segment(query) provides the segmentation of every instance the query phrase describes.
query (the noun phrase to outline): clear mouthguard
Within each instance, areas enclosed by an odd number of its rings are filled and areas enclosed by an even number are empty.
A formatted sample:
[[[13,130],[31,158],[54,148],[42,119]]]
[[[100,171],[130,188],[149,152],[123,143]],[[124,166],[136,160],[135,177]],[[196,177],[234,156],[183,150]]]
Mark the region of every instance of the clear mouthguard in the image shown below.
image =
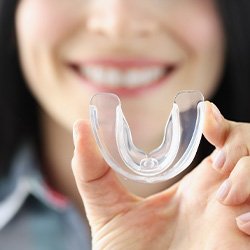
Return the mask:
[[[161,145],[148,153],[146,153],[134,145],[129,125],[122,111],[121,103],[119,97],[114,94],[108,93],[99,93],[93,96],[90,102],[90,118],[92,127],[96,141],[105,160],[114,170],[126,178],[140,182],[153,183],[165,181],[174,177],[187,168],[191,163],[197,151],[202,134],[204,115],[204,96],[198,91],[182,91],[177,94],[174,100],[172,110],[165,126],[163,139]]]

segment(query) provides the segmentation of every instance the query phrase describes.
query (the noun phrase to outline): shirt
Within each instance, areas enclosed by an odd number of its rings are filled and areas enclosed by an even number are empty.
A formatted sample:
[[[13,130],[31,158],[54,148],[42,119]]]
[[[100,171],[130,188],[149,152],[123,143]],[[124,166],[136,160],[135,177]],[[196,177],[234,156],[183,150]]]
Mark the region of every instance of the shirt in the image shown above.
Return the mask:
[[[18,152],[12,164],[10,173],[6,178],[0,181],[0,250],[81,250],[86,250],[91,249],[91,240],[88,223],[80,215],[70,201],[50,188],[46,184],[40,171],[40,166],[33,149],[31,145],[24,145]]]

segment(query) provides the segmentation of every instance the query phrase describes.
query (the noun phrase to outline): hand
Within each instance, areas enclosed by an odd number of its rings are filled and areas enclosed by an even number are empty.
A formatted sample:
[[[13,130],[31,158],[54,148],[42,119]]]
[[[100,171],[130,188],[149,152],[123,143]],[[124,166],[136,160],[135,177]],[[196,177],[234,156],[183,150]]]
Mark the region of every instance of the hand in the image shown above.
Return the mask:
[[[217,200],[223,204],[229,206],[238,206],[244,204],[250,204],[250,141],[250,124],[244,123],[229,122],[225,123],[222,122],[224,125],[222,129],[225,133],[222,133],[222,140],[216,144],[217,147],[212,156],[214,164],[213,163],[214,168],[222,174],[228,175],[231,172],[230,176],[222,184],[217,196]],[[236,219],[237,225],[241,231],[249,235],[250,235],[250,211],[237,217]],[[216,107],[214,107],[215,115],[221,124],[220,120],[224,120]],[[207,117],[206,127],[205,130],[209,131],[212,127],[208,120],[213,121],[212,117]],[[227,188],[227,192],[225,192],[225,188]]]
[[[93,249],[188,249],[192,250],[199,249],[250,249],[250,242],[248,237],[240,232],[235,224],[235,217],[249,209],[247,204],[231,207],[226,207],[217,201],[215,193],[219,186],[228,176],[237,161],[246,155],[247,151],[243,148],[225,156],[225,160],[213,160],[213,155],[206,158],[198,167],[179,182],[165,191],[144,199],[131,195],[119,182],[115,174],[102,159],[94,143],[89,126],[84,122],[78,122],[75,126],[77,136],[75,136],[75,153],[72,161],[72,165],[78,188],[84,203],[88,219],[91,227],[93,239]],[[229,122],[210,112],[212,108],[210,103],[207,103],[206,121],[205,134],[208,140],[218,148],[223,149],[229,145],[233,145],[232,136],[234,129]],[[216,170],[221,164],[220,173]],[[244,136],[242,140],[246,144]]]

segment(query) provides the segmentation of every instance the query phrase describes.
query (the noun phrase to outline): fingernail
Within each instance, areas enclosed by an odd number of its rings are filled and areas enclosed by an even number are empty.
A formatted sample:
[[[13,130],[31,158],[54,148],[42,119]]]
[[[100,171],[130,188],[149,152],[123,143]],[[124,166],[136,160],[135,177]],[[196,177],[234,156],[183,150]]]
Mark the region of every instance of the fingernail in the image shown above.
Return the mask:
[[[225,180],[219,188],[216,194],[216,198],[221,201],[223,201],[227,196],[229,192],[231,187],[231,183],[229,179]]]
[[[250,222],[250,212],[243,214],[237,217],[236,220],[238,222],[241,224],[244,224]]]
[[[225,152],[221,149],[219,150],[213,155],[212,156],[212,160],[213,160],[212,164],[213,168],[217,169],[218,170],[222,169],[222,168],[224,164],[226,159]]]
[[[212,105],[212,109],[214,116],[218,123],[219,122],[223,119],[223,117],[221,113],[217,107],[213,102]]]

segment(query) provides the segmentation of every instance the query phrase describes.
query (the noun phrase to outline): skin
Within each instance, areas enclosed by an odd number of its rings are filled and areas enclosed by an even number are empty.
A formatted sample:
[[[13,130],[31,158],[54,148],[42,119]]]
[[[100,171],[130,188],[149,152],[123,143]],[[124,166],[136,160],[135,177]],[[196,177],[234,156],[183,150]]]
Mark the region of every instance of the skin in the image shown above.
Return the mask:
[[[123,109],[134,133],[134,140],[137,145],[147,150],[156,147],[161,141],[163,128],[171,107],[173,98],[178,91],[185,89],[198,89],[204,94],[205,98],[210,98],[216,90],[223,66],[224,50],[224,40],[218,16],[212,1],[185,0],[179,1],[140,1],[105,0],[105,4],[101,1],[84,1],[21,0],[18,6],[16,14],[16,31],[21,64],[29,88],[40,104],[40,114],[43,155],[47,168],[42,170],[48,180],[54,188],[71,198],[84,214],[81,197],[83,198],[88,211],[92,211],[85,197],[94,194],[81,188],[81,170],[75,172],[81,196],[77,196],[78,193],[70,167],[71,160],[74,149],[72,141],[71,132],[74,121],[80,118],[88,119],[88,102],[90,98],[96,91],[95,87],[81,82],[69,66],[71,62],[108,58],[115,60],[154,60],[175,63],[176,69],[173,74],[162,84],[149,90],[144,90],[136,94],[122,96]],[[173,239],[172,233],[175,221],[183,221],[184,211],[178,209],[182,203],[181,186],[185,186],[178,184],[167,191],[167,195],[162,200],[168,199],[170,209],[167,213],[171,221],[167,239]],[[98,155],[90,149],[86,148],[87,144],[80,141],[79,145],[83,147],[74,161],[75,169],[83,169],[89,165],[76,159],[81,155],[90,158]],[[99,240],[96,234],[107,224],[103,223],[96,229],[95,217],[88,216],[95,235],[94,241],[98,249]],[[223,179],[212,181],[208,178],[204,183],[210,184],[215,190]],[[127,203],[127,196],[119,192],[122,188],[116,184],[113,191],[117,189],[119,195]],[[86,141],[90,140],[89,130],[86,128],[78,134],[84,134]],[[150,210],[157,208],[159,198],[154,198]],[[153,188],[153,193],[166,187],[164,183]],[[128,203],[132,206],[137,204],[139,197],[134,197]],[[199,207],[196,202],[197,211],[203,211],[205,207]],[[109,219],[113,219],[114,215],[121,215],[116,210]],[[206,172],[202,172],[197,176],[207,176]],[[229,232],[238,236],[238,232],[232,230]],[[238,159],[243,156],[239,153],[234,157]],[[229,215],[233,217],[237,214],[233,212]],[[133,212],[130,218],[138,215]],[[116,226],[123,221],[117,220]],[[94,201],[100,204],[102,199]],[[207,161],[202,166],[209,165]],[[191,189],[194,195],[197,191]],[[211,215],[211,221],[216,218]],[[189,200],[186,196],[184,203]],[[112,231],[112,227],[105,227]],[[148,136],[149,129],[152,133]],[[94,147],[90,142],[90,148]],[[93,207],[93,213],[97,213]]]

